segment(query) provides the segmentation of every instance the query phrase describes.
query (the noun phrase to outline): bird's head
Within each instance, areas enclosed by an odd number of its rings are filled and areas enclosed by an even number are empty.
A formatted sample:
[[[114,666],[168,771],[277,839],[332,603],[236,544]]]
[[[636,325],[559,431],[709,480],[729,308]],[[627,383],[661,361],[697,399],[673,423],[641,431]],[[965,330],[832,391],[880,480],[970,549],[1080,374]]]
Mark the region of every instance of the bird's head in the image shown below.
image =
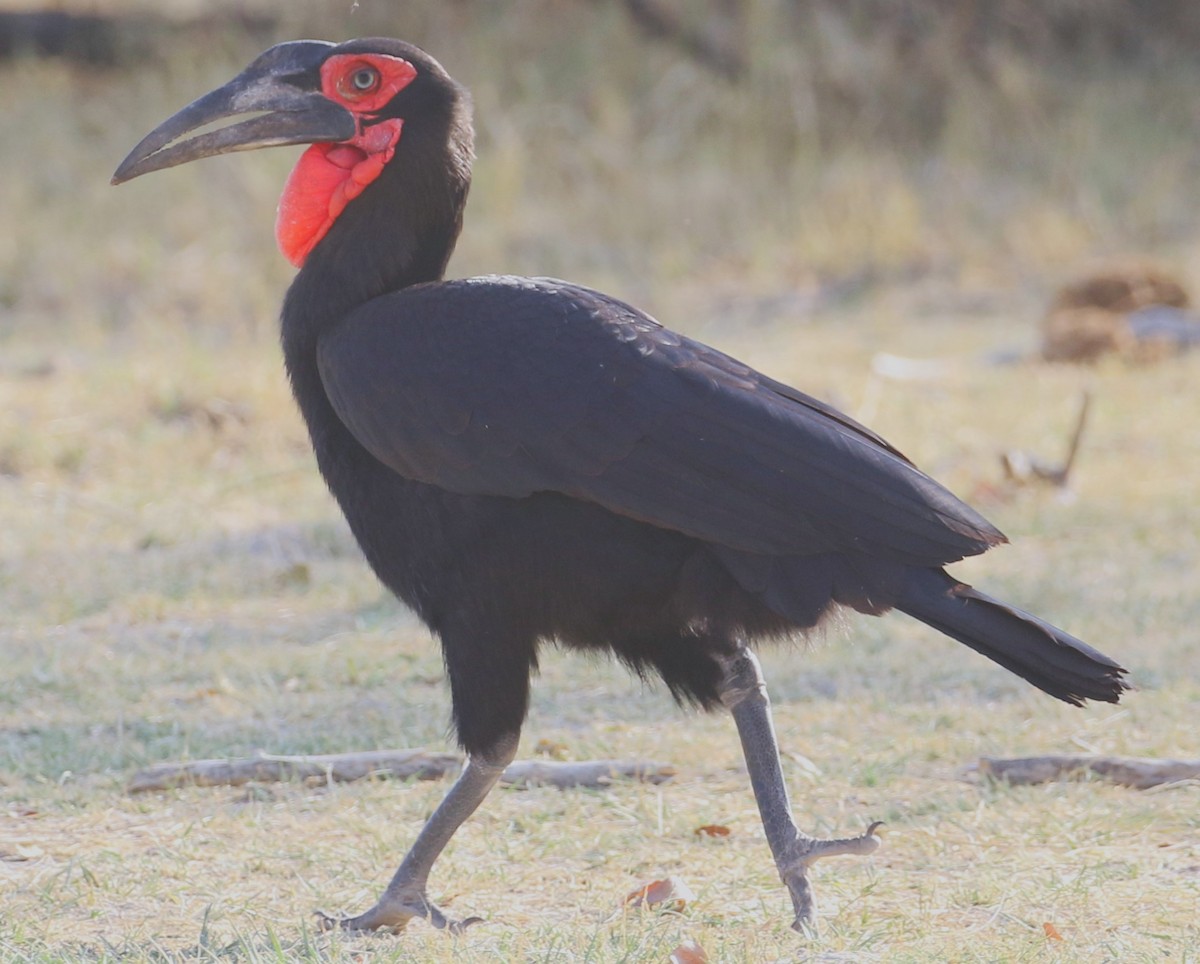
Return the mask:
[[[418,142],[409,155],[436,154],[435,163],[461,177],[464,197],[471,155],[468,97],[435,60],[414,45],[387,38],[368,38],[336,45],[320,41],[293,41],[272,46],[229,82],[193,102],[159,125],[134,148],[113,174],[113,184],[200,158],[266,147],[310,143],[287,181],[279,208],[275,234],[281,250],[295,266],[301,266],[315,246],[325,237],[349,203],[377,180],[396,155],[401,139]],[[186,135],[221,120],[248,113],[253,117],[184,139]]]

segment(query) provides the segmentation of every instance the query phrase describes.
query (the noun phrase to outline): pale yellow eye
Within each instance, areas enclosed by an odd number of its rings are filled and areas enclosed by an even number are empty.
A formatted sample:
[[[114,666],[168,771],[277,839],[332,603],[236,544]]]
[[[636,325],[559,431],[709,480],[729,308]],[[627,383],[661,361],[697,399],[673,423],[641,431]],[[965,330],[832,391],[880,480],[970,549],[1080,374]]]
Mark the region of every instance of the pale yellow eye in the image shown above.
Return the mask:
[[[349,77],[350,86],[356,93],[367,93],[375,89],[380,81],[380,74],[374,67],[364,66],[355,70]]]

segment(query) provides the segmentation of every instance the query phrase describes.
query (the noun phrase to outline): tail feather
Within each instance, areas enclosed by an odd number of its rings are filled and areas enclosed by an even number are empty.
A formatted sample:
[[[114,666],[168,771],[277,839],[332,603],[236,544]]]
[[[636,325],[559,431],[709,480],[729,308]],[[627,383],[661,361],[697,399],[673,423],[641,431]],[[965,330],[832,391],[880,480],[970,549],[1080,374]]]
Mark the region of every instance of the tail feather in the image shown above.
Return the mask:
[[[1010,606],[957,581],[940,569],[913,570],[896,608],[954,638],[1055,697],[1077,706],[1089,699],[1116,703],[1129,685],[1123,678],[1127,671],[1116,662],[1071,635],[1030,614]]]

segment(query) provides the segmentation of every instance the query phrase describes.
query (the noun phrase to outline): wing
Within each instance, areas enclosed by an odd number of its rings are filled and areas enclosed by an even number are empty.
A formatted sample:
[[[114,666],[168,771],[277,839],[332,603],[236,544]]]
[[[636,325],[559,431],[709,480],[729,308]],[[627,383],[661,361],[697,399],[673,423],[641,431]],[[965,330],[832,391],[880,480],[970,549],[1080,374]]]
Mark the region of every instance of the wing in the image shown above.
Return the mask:
[[[318,367],[338,417],[373,455],[401,475],[463,494],[521,497],[549,490],[599,504],[620,514],[737,550],[778,556],[856,550],[923,565],[945,564],[1004,540],[997,529],[916,468],[874,433],[825,405],[693,340],[675,334],[630,306],[587,289],[547,280],[488,278],[417,286],[374,300],[320,338]]]

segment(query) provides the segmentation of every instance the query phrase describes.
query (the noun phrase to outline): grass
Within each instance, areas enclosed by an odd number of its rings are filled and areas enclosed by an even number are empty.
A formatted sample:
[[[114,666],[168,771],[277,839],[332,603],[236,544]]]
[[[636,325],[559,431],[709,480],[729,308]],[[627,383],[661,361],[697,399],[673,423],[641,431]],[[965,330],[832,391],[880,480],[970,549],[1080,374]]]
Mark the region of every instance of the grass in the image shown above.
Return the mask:
[[[684,938],[698,941],[714,960],[1195,960],[1200,832],[1194,785],[1141,793],[1092,782],[1017,789],[978,784],[964,768],[980,756],[1079,751],[1195,758],[1200,686],[1195,644],[1200,442],[1188,400],[1200,375],[1200,356],[1144,367],[985,366],[977,360],[993,348],[1030,344],[1042,295],[1070,265],[1132,245],[1188,269],[1200,250],[1180,211],[1190,212],[1188,140],[1171,122],[1180,90],[1141,87],[1125,74],[1084,90],[1078,115],[1060,129],[1029,123],[992,165],[968,101],[937,157],[852,149],[824,157],[799,143],[791,172],[745,141],[746,199],[729,196],[731,148],[716,120],[748,133],[756,123],[736,89],[692,105],[690,66],[675,64],[642,100],[580,79],[612,61],[631,90],[651,79],[611,17],[588,22],[604,45],[547,53],[502,25],[458,37],[433,14],[424,39],[473,83],[482,118],[481,162],[456,271],[556,272],[610,288],[775,375],[866,415],[876,428],[997,521],[1015,544],[957,568],[962,577],[1040,612],[1126,661],[1141,688],[1120,707],[1061,707],[953,643],[901,618],[849,620],[809,645],[764,654],[798,818],[807,829],[840,835],[886,819],[885,847],[874,857],[819,865],[822,936],[799,944],[764,843],[730,721],[686,714],[611,664],[551,653],[539,679],[521,753],[550,738],[576,758],[635,756],[675,763],[681,774],[662,788],[623,783],[602,791],[498,791],[454,840],[431,884],[435,900],[489,922],[454,940],[418,924],[401,938],[317,934],[313,910],[358,910],[375,896],[445,787],[438,784],[283,785],[128,797],[123,783],[137,766],[168,759],[447,744],[448,705],[436,643],[374,583],[321,484],[281,373],[272,323],[288,272],[267,241],[288,151],[214,160],[111,190],[106,179],[123,151],[163,115],[224,78],[250,54],[235,38],[210,57],[93,78],[50,63],[3,68],[0,113],[28,138],[0,138],[0,197],[8,216],[0,257],[0,961],[173,961],[662,961]],[[996,452],[1015,446],[1057,458],[1083,388],[1097,401],[1071,502],[1042,491],[1002,492]],[[698,896],[684,916],[620,911],[623,896],[649,878],[680,874]],[[946,376],[928,383],[871,382],[870,361],[878,351],[954,360]],[[1139,149],[1166,173],[1147,197],[1120,181]],[[712,822],[732,828],[726,840],[698,839],[693,829]],[[771,212],[769,186],[783,176],[794,190]],[[549,150],[563,130],[597,135]],[[507,44],[525,59],[497,63]]]

